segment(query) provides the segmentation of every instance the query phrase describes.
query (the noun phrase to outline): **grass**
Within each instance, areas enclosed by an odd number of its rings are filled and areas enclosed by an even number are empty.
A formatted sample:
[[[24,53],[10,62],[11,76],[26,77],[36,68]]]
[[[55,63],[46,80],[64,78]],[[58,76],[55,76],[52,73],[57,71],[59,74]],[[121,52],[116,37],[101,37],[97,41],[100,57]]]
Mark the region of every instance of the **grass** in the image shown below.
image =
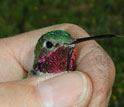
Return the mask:
[[[5,37],[7,37],[20,33],[43,27],[61,23],[71,23],[76,24],[80,26],[86,30],[90,35],[107,34],[107,33],[124,35],[124,29],[123,31],[124,25],[124,1],[122,0],[108,0],[104,1],[100,0],[69,0],[29,0],[24,1],[18,0],[1,0],[0,13],[0,38]],[[102,40],[98,41],[102,47],[106,50],[111,57],[115,63],[117,70],[116,79],[114,84],[113,91],[111,99],[109,106],[112,107],[123,107],[124,105],[123,99],[124,95],[124,64],[124,39],[120,38],[115,38],[110,40]]]

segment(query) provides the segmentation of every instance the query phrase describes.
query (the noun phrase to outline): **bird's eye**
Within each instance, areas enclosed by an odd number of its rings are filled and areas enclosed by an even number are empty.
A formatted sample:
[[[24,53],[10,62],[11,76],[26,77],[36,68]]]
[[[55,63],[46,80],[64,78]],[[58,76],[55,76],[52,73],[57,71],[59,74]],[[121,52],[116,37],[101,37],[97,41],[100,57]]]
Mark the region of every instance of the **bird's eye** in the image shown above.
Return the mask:
[[[49,41],[46,42],[46,47],[50,49],[51,48],[53,47],[53,43]]]

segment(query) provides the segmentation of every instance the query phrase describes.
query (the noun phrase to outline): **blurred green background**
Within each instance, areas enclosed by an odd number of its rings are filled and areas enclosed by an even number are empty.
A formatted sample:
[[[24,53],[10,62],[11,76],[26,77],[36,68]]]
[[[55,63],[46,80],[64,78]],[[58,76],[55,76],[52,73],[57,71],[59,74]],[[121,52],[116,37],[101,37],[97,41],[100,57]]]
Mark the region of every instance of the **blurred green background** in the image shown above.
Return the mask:
[[[109,34],[107,33],[124,35],[124,0],[93,0],[24,0],[26,1],[18,0],[0,0],[0,38],[10,36],[27,31],[43,27],[61,23],[71,23],[76,24],[82,27],[83,28],[91,35],[107,34]],[[124,38],[112,38],[114,39],[110,39],[100,40],[98,41],[101,45],[108,53],[111,57],[115,63],[117,69],[117,73],[116,78],[113,89],[113,91],[110,103],[109,102],[109,107],[124,107],[124,76]]]

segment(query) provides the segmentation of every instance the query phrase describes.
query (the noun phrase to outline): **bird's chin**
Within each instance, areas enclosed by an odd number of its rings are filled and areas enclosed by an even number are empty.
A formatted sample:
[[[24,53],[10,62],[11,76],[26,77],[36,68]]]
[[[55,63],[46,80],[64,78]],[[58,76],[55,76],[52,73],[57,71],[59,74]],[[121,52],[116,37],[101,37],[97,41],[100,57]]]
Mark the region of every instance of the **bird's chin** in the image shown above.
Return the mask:
[[[67,48],[65,47],[74,48],[75,46],[75,44],[64,44],[63,47],[64,47]]]

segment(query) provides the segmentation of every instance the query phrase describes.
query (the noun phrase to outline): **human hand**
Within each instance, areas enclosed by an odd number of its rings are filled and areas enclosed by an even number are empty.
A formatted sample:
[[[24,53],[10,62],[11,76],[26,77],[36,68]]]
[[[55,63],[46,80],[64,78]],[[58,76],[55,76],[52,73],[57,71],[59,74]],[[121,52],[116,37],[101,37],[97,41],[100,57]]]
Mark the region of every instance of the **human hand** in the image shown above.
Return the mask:
[[[64,30],[68,32],[75,38],[84,37],[88,36],[88,34],[78,26],[70,24],[61,24],[36,30],[8,38],[0,39],[0,96],[0,107],[38,107],[42,106],[43,107],[107,107],[111,93],[114,80],[115,76],[115,69],[114,65],[112,61],[105,51],[93,40],[80,43],[76,45],[77,51],[76,72],[69,72],[38,76],[33,78],[23,79],[27,73],[29,71],[32,69],[34,58],[34,48],[37,42],[41,35],[49,31],[54,30]]]

